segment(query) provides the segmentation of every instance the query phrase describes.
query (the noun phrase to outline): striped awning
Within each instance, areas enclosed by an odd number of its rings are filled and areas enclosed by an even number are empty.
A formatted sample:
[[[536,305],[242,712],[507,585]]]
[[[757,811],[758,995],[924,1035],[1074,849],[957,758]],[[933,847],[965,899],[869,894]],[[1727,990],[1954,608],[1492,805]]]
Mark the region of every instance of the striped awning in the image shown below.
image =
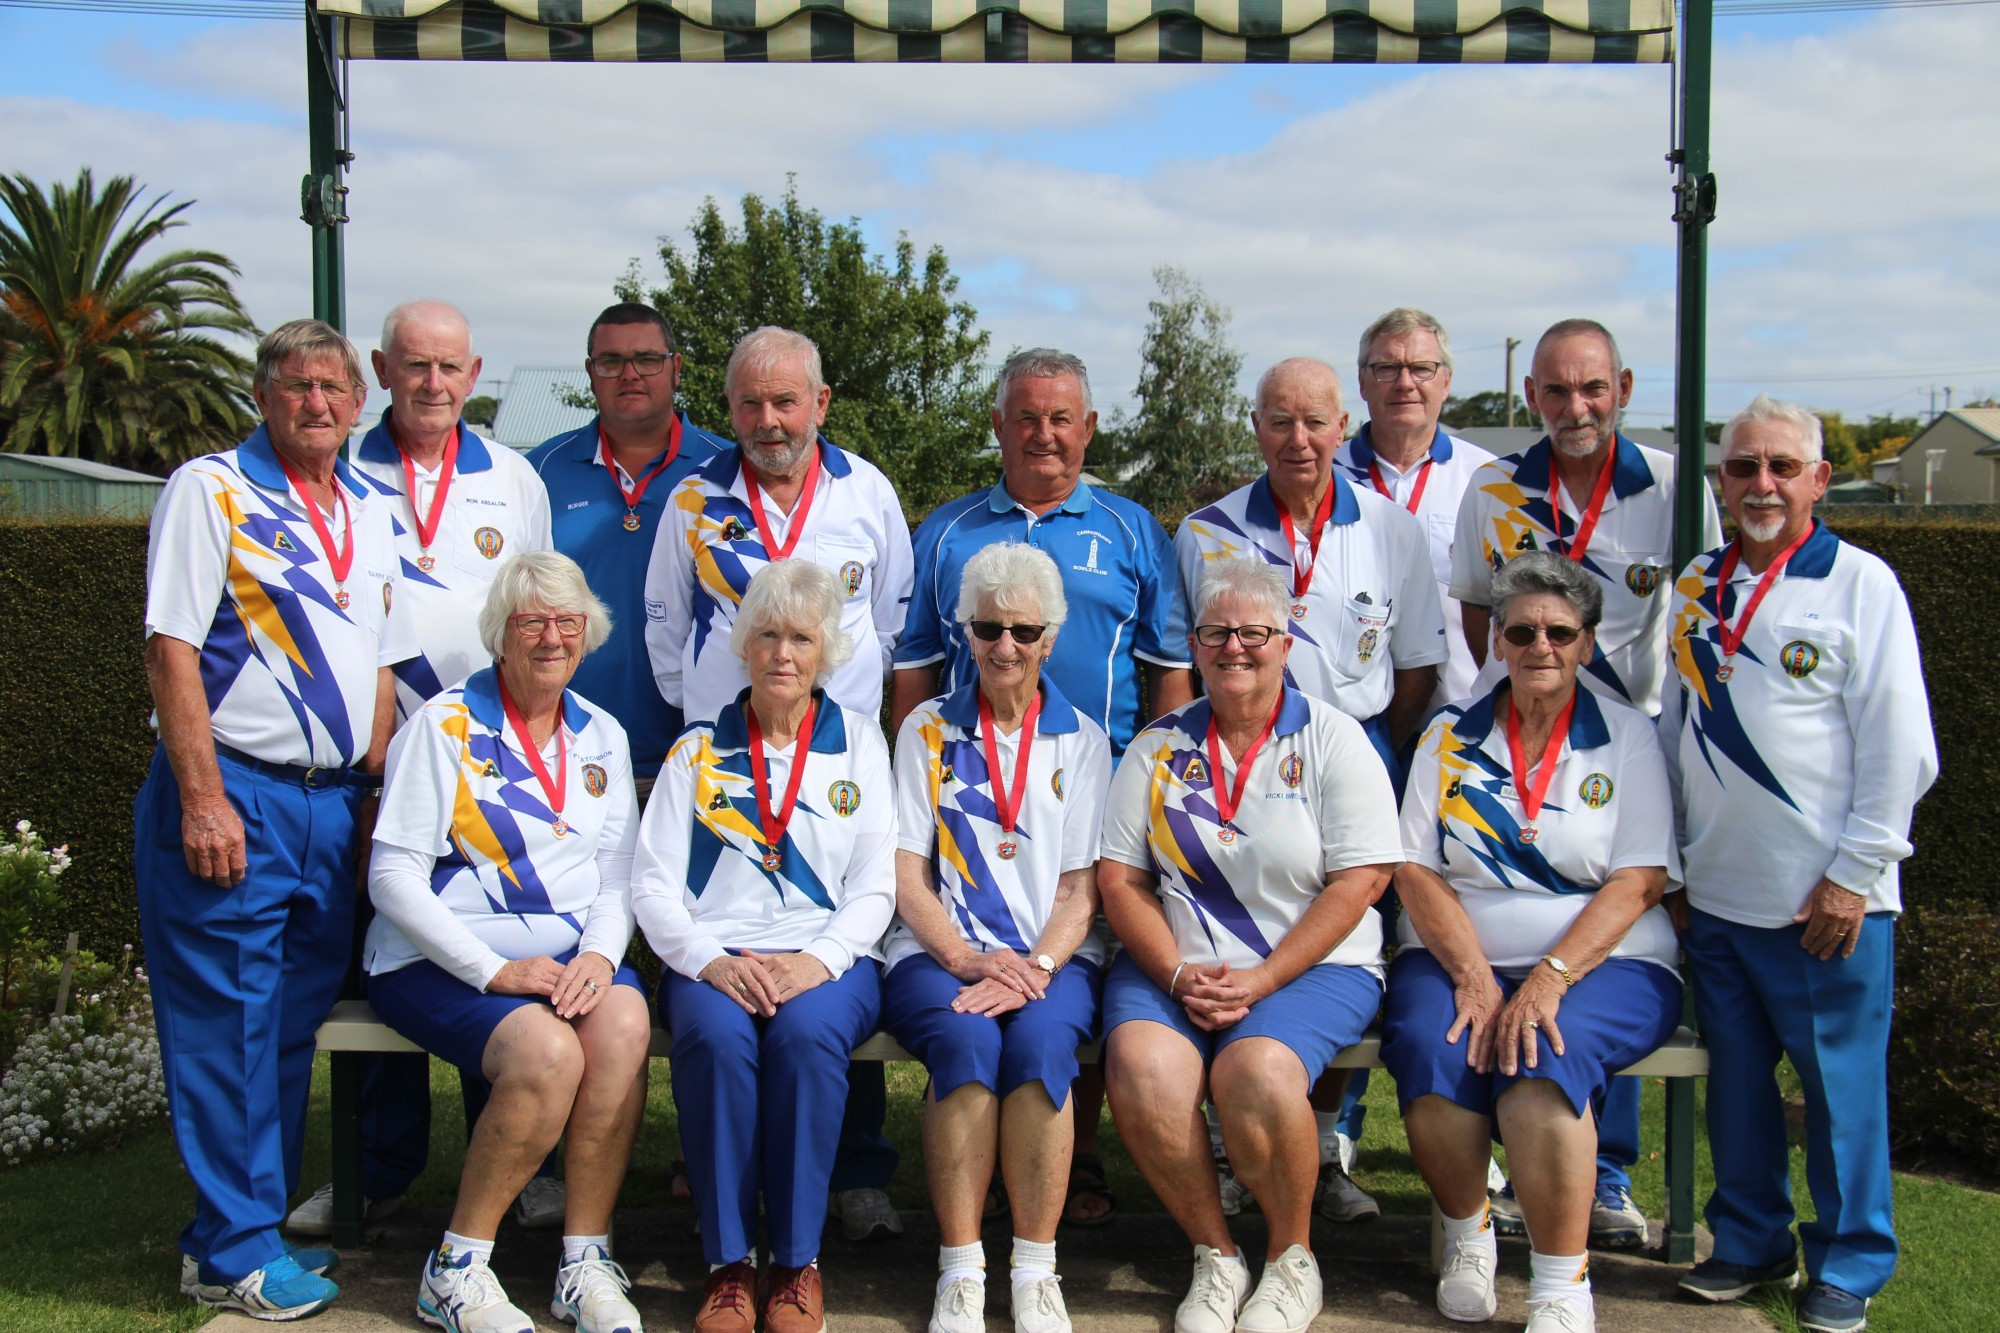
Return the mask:
[[[340,49],[351,58],[456,60],[1200,63],[1662,63],[1671,58],[1674,0],[309,0],[318,14],[340,18]]]

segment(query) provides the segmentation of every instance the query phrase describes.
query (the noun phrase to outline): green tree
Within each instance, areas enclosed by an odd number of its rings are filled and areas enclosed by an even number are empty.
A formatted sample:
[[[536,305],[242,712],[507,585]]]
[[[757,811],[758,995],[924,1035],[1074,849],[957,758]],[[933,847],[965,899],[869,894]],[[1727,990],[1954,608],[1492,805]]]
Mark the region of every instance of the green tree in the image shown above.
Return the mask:
[[[1106,447],[1095,451],[1100,475],[1122,476],[1118,489],[1159,514],[1182,513],[1220,497],[1258,471],[1259,455],[1248,422],[1250,404],[1237,387],[1243,360],[1228,338],[1229,311],[1208,297],[1201,285],[1176,266],[1162,265],[1153,272],[1160,296],[1149,303],[1150,321],[1142,341],[1137,413],[1128,419],[1119,414],[1102,435]]]
[[[1486,427],[1503,427],[1508,425],[1507,413],[1510,399],[1514,410],[1514,425],[1518,427],[1537,427],[1541,424],[1527,412],[1526,406],[1518,394],[1490,390],[1462,397],[1452,396],[1447,398],[1440,412],[1440,420],[1449,426],[1463,428]]]
[[[830,439],[876,463],[895,485],[906,512],[918,518],[945,500],[991,482],[996,464],[990,451],[990,376],[984,364],[989,342],[971,305],[957,298],[958,283],[943,249],[933,246],[921,259],[907,235],[900,235],[891,258],[871,254],[857,219],[830,224],[790,187],[775,207],[754,194],[743,196],[740,224],[731,226],[712,197],[695,214],[689,248],[661,240],[666,285],[647,290],[635,265],[616,286],[621,299],[648,301],[671,319],[685,356],[681,398],[698,423],[725,434],[729,428],[723,378],[729,353],[741,336],[762,325],[779,325],[804,333],[818,345],[833,398],[824,430]]]
[[[498,400],[493,395],[474,395],[466,400],[461,414],[468,425],[491,429],[497,416]]]
[[[128,177],[113,177],[100,194],[87,167],[72,188],[57,183],[47,193],[24,173],[0,178],[0,204],[13,221],[0,220],[0,446],[9,451],[74,457],[161,472],[188,458],[233,445],[254,428],[250,362],[218,336],[254,338],[258,332],[230,286],[237,267],[213,251],[179,250],[142,259],[141,254],[178,226],[191,200],[167,208],[164,194],[139,207],[140,188]]]

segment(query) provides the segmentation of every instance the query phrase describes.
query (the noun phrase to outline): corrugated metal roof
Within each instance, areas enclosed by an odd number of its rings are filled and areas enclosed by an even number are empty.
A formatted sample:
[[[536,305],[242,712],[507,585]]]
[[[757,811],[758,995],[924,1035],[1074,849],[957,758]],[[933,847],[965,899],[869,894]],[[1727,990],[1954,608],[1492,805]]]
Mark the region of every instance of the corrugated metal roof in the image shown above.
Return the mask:
[[[7,452],[0,455],[14,466],[67,474],[100,481],[164,485],[165,478],[82,459]]]
[[[505,382],[506,390],[499,403],[495,423],[488,436],[516,450],[529,450],[557,434],[580,428],[593,418],[596,411],[570,407],[554,394],[558,385],[589,395],[588,374],[579,366],[519,366]]]

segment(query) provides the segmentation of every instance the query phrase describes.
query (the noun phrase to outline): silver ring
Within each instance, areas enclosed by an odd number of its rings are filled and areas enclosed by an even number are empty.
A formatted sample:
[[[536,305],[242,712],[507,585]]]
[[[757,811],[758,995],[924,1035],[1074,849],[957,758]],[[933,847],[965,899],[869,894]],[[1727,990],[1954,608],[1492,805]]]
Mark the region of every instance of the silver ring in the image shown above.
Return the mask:
[[[734,983],[736,991],[742,994],[747,994],[748,990],[747,984],[739,980]]]
[[[600,991],[600,984],[594,980],[586,980],[585,987],[591,994]]]
[[[1539,1026],[1538,1021],[1530,1019],[1524,1022],[1523,1027],[1524,1030],[1533,1031],[1538,1030]]]

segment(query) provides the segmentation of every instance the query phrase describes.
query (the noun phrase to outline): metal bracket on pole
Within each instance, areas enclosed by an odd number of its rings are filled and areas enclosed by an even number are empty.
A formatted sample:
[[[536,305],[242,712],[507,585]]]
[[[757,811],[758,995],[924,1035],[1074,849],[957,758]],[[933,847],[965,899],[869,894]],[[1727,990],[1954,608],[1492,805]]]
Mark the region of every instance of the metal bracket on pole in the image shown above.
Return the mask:
[[[1682,225],[1697,224],[1705,226],[1714,221],[1717,213],[1717,183],[1714,173],[1704,173],[1699,178],[1685,177],[1672,187],[1677,207],[1670,219]],[[1670,155],[1670,160],[1678,155]]]

